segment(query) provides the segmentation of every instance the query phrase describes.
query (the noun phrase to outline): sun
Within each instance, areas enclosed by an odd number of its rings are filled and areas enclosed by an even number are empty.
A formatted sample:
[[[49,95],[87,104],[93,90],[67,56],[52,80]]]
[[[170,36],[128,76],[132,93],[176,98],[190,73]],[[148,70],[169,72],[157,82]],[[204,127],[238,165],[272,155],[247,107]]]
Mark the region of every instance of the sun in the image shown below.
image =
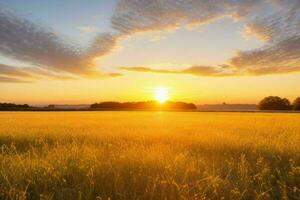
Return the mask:
[[[155,88],[155,89],[154,93],[156,101],[158,101],[160,103],[165,103],[169,98],[168,90],[164,87],[159,87]]]

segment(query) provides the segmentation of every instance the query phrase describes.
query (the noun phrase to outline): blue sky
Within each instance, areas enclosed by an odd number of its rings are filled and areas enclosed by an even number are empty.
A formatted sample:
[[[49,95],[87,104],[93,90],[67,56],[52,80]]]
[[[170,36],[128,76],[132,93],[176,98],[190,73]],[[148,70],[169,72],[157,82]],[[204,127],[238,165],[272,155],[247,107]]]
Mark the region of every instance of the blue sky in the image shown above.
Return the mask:
[[[95,33],[82,33],[77,27],[88,27],[86,26],[96,27],[98,32],[103,32],[110,31],[110,18],[112,14],[115,7],[116,1],[112,0],[107,1],[105,0],[89,0],[88,3],[84,0],[53,0],[49,1],[29,0],[23,1],[17,0],[1,1],[0,4],[12,10],[18,14],[30,20],[35,21],[45,26],[50,27],[55,31],[57,31],[67,37],[81,43],[87,42],[93,37]]]

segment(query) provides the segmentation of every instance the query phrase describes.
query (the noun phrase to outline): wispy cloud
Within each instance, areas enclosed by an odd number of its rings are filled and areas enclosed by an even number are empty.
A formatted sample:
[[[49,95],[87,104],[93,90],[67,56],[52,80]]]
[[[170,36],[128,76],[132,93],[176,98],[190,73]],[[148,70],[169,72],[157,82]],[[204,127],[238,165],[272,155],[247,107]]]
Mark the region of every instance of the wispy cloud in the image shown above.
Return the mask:
[[[154,31],[159,31],[171,29],[175,29],[182,26],[201,25],[210,23],[215,20],[225,17],[230,17],[236,19],[242,18],[259,9],[262,1],[260,0],[243,0],[239,1],[227,0],[201,0],[203,1],[195,0],[124,0],[120,0],[117,7],[116,11],[111,20],[112,26],[115,29],[124,34],[134,34],[139,32]]]
[[[244,70],[256,73],[261,74],[261,72],[268,73],[266,72],[272,73],[298,71],[300,70],[300,36],[295,36],[278,42],[260,49],[257,49],[250,51],[239,52],[236,56],[232,58],[230,62],[234,68],[236,68],[240,70]]]
[[[257,76],[275,74],[282,74],[296,72],[300,71],[300,67],[296,66],[278,67],[264,67],[245,69],[236,69],[233,67],[229,65],[228,66],[224,65],[224,67],[220,66],[195,66],[187,67],[183,69],[177,70],[156,69],[148,67],[120,67],[121,71],[122,70],[133,72],[153,73],[166,74],[178,74],[187,75],[200,76],[216,77],[243,76]]]
[[[49,68],[72,72],[84,71],[82,53],[80,49],[72,46],[63,41],[53,32],[37,24],[34,24],[26,20],[13,15],[9,12],[0,9],[0,52],[2,54],[15,59],[31,63],[35,65],[42,66]]]
[[[12,78],[10,82],[13,82],[13,80],[17,80],[17,82],[21,82],[18,80],[22,80],[25,82],[33,82],[42,79],[46,79],[65,80],[69,80],[78,78],[78,76],[73,75],[75,74],[68,73],[56,72],[42,68],[36,67],[19,67],[6,65],[0,64],[0,74],[6,76],[4,77]],[[15,78],[17,79],[13,79],[14,78]]]
[[[68,73],[76,75],[82,75],[86,76],[96,71],[94,61],[96,57],[105,55],[113,49],[115,44],[113,41],[114,36],[110,34],[99,34],[92,45],[89,49],[83,49],[77,46],[74,46],[63,40],[59,36],[49,29],[19,17],[10,12],[0,8],[0,53],[8,57],[34,65],[38,68],[46,69],[55,73]],[[19,68],[10,69],[10,72],[14,71],[15,75],[22,73],[26,76],[24,69]],[[3,66],[2,69],[4,71]]]
[[[227,76],[235,75],[232,71],[228,71],[227,68],[228,67],[218,66],[215,67],[211,66],[190,66],[192,67],[187,67],[183,69],[179,70],[171,70],[159,69],[155,69],[147,67],[120,67],[120,69],[128,71],[137,72],[157,73],[168,74],[183,74],[199,76],[212,76],[216,77]]]
[[[86,50],[85,55],[87,59],[92,60],[98,57],[104,56],[111,53],[118,45],[118,41],[120,40],[120,37],[121,36],[108,33],[100,33],[102,34],[98,34],[94,39],[93,42],[90,47]]]
[[[294,0],[217,0],[202,1],[190,0],[183,1],[181,0],[156,0],[152,1],[144,0],[120,0],[116,12],[112,18],[112,27],[125,35],[133,35],[140,32],[159,31],[185,26],[206,24],[221,18],[228,17],[234,20],[241,20],[245,25],[245,34],[249,36],[254,36],[265,42],[265,46],[261,48],[247,51],[240,51],[234,57],[229,59],[226,69],[213,66],[209,67],[189,67],[182,71],[158,69],[158,70],[144,67],[122,68],[128,70],[142,72],[171,73],[189,74],[205,76],[236,75],[260,75],[295,72],[300,71],[300,0]]]
[[[28,77],[32,77],[31,73],[30,73],[25,70],[19,68],[6,65],[0,64],[0,73],[1,75],[14,76]]]
[[[11,77],[0,76],[0,82],[9,83],[28,83],[31,81],[27,81],[22,79]]]

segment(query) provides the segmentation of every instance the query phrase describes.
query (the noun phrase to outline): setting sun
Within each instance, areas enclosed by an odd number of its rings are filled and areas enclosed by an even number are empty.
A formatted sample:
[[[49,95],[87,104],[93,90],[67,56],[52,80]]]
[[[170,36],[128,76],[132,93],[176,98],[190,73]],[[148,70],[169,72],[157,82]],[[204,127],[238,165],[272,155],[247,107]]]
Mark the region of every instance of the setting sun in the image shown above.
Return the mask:
[[[158,100],[158,102],[162,103],[166,102],[169,98],[168,90],[165,88],[163,87],[159,87],[155,89],[155,98],[157,102]]]

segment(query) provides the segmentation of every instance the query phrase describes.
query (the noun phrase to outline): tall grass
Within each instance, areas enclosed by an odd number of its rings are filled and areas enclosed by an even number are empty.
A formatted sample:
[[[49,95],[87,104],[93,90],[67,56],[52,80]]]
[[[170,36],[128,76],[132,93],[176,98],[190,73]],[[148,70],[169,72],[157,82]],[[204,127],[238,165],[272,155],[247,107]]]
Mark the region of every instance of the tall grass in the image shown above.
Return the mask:
[[[229,113],[197,113],[163,112],[54,112],[2,112],[0,118],[0,199],[96,199],[100,200],[117,199],[135,200],[134,199],[279,199],[300,199],[300,116],[296,114]]]

